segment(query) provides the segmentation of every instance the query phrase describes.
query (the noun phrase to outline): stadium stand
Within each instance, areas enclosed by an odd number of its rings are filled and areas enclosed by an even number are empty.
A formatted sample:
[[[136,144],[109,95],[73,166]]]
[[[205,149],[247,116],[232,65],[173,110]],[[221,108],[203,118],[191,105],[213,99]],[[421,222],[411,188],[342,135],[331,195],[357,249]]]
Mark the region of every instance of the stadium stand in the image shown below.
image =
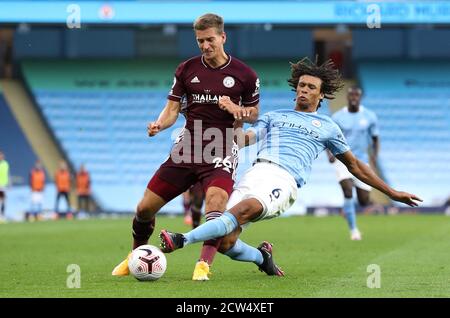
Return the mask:
[[[359,66],[359,77],[365,92],[363,104],[375,112],[379,118],[381,134],[381,162],[383,166],[383,173],[387,180],[392,186],[406,189],[421,196],[424,200],[423,206],[439,205],[443,203],[448,194],[448,177],[450,173],[450,167],[448,163],[450,159],[450,99],[449,86],[450,62],[397,62],[361,62]]]
[[[0,137],[0,148],[2,152],[4,152],[10,165],[12,183],[15,185],[27,185],[28,181],[28,174],[31,167],[33,166],[36,159],[36,155],[30,145],[23,133],[10,109],[5,100],[1,90],[0,91]]]
[[[8,104],[4,95],[5,91],[2,92],[2,85],[0,85],[0,148],[5,154],[10,166],[11,181],[12,186],[7,189],[7,202],[5,212],[6,218],[10,220],[23,220],[22,213],[28,211],[30,204],[30,190],[28,184],[28,174],[37,157],[27,138]],[[48,185],[44,195],[45,199],[45,209],[49,209],[53,206],[54,194],[54,186]]]

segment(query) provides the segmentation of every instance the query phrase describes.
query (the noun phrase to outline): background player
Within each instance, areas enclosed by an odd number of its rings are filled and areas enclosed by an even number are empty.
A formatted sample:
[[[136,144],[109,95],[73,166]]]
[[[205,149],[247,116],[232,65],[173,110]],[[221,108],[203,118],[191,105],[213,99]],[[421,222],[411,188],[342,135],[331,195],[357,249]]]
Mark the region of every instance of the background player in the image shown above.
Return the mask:
[[[31,191],[31,200],[30,219],[33,218],[38,221],[41,217],[43,202],[43,195],[45,187],[46,178],[44,170],[41,162],[38,159],[30,172],[29,183]]]
[[[191,203],[190,192],[191,191],[187,190],[186,191],[182,193],[182,203],[183,207],[184,223],[187,225],[192,225],[192,219],[191,212],[190,207],[191,209]]]
[[[205,195],[206,221],[219,217],[224,210],[234,184],[234,172],[237,165],[237,147],[233,140],[233,125],[236,119],[254,123],[258,116],[259,90],[259,81],[255,72],[249,66],[224,52],[225,36],[223,18],[214,14],[205,14],[197,19],[194,23],[195,36],[202,55],[190,59],[180,64],[175,73],[174,83],[168,97],[168,102],[157,120],[148,125],[148,136],[153,136],[173,125],[177,119],[181,108],[181,100],[185,95],[187,103],[185,128],[172,149],[169,157],[161,166],[149,182],[144,196],[138,205],[133,222],[133,249],[147,243],[154,229],[156,213],[167,203],[196,183],[200,181]],[[194,270],[193,280],[208,280],[209,266],[220,245],[221,240],[206,241],[199,260]],[[219,96],[228,95],[235,103],[225,110],[217,107]],[[120,276],[129,274],[127,258],[114,269],[112,274]]]
[[[69,195],[71,187],[71,175],[66,162],[67,161],[61,160],[59,164],[59,169],[55,173],[55,182],[57,193],[55,204],[55,217],[60,218],[59,202],[62,196],[66,202],[66,208],[65,217],[70,219],[73,217],[71,211],[70,197]]]
[[[332,118],[338,125],[341,129],[355,157],[369,166],[369,159],[374,169],[376,169],[379,149],[379,132],[377,116],[371,111],[360,104],[362,93],[361,88],[355,86],[349,88],[347,94],[348,105],[340,110],[333,114]],[[353,176],[344,165],[329,152],[328,153],[330,162],[334,164],[336,171],[338,181],[341,185],[344,197],[344,201],[343,210],[350,229],[350,236],[352,240],[361,240],[362,237],[356,223],[356,203],[353,197],[353,187],[355,187],[358,199],[359,205],[366,208],[370,203],[370,195],[371,187]]]
[[[196,183],[196,184],[190,187],[187,191],[183,192],[183,197],[184,219],[184,223],[191,226],[194,228],[198,227],[201,223],[202,209],[204,199],[204,195],[200,181]]]
[[[91,181],[90,174],[83,163],[82,165],[81,163],[80,168],[77,172],[76,177],[77,203],[77,215],[81,212],[86,213],[91,211],[89,205],[91,198]]]
[[[341,80],[338,72],[330,61],[318,66],[305,58],[292,66],[290,85],[296,89],[296,105],[294,110],[278,110],[264,114],[245,134],[245,145],[254,144],[257,140],[262,142],[254,165],[244,175],[235,188],[228,204],[229,208],[221,217],[206,223],[185,234],[172,233],[163,229],[160,234],[162,251],[169,252],[192,243],[231,234],[247,223],[276,217],[291,207],[297,197],[297,189],[305,184],[308,178],[313,161],[321,151],[328,149],[358,178],[383,192],[394,200],[413,206],[417,206],[416,200],[421,201],[417,196],[408,193],[396,191],[383,182],[366,164],[358,160],[350,150],[340,129],[329,116],[316,113],[322,98],[333,98],[334,93],[341,87]],[[283,272],[273,263],[271,243],[265,242],[257,249],[242,242],[233,234],[236,243],[225,254],[236,260],[253,262],[269,275],[283,276]],[[220,103],[230,103],[229,99],[225,98]]]
[[[6,194],[6,190],[9,185],[9,164],[6,160],[4,154],[0,150],[0,222],[6,221],[5,220],[5,208]]]

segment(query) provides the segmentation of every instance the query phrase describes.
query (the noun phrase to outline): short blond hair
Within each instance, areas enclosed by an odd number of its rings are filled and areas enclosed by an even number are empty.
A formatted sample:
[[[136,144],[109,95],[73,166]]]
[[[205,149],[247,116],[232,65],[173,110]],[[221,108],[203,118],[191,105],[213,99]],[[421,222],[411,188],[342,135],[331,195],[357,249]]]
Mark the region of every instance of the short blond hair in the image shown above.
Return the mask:
[[[222,34],[224,31],[224,22],[222,17],[218,15],[212,13],[208,13],[199,17],[195,20],[193,26],[195,31],[196,30],[200,30],[202,31],[211,28],[215,28],[217,32],[217,33]]]

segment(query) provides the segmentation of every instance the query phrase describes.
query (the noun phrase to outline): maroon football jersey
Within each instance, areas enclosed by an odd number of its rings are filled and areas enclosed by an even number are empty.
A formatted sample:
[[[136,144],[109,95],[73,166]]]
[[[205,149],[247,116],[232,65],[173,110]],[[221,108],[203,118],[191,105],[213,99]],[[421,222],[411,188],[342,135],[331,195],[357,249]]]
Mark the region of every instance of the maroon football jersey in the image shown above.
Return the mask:
[[[225,64],[216,68],[210,67],[204,60],[202,56],[197,56],[180,64],[176,70],[173,85],[169,94],[168,99],[179,102],[184,97],[186,102],[183,111],[186,117],[186,123],[184,131],[177,141],[177,144],[172,151],[172,157],[176,151],[186,153],[190,149],[191,158],[196,163],[211,163],[210,159],[205,160],[205,155],[200,161],[199,154],[208,152],[215,156],[224,157],[231,154],[231,150],[233,143],[232,132],[234,117],[226,111],[218,107],[219,96],[229,96],[234,103],[243,107],[256,106],[259,101],[259,80],[255,72],[247,65],[235,58],[230,56]]]

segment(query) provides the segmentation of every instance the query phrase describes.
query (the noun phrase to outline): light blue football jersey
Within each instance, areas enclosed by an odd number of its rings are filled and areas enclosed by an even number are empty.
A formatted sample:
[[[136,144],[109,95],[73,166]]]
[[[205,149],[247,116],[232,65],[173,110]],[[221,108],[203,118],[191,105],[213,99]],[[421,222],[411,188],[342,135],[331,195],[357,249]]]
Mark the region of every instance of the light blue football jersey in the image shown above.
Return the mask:
[[[369,159],[368,153],[368,149],[372,142],[372,138],[379,135],[378,121],[375,113],[362,106],[360,106],[359,112],[353,113],[349,112],[346,106],[332,115],[332,119],[336,122],[342,131],[355,157],[367,164]]]
[[[328,116],[322,114],[301,112],[288,109],[282,109],[266,113],[261,116],[248,130],[254,131],[259,141],[257,159],[269,160],[277,164],[285,169],[295,178],[298,187],[303,186],[308,179],[313,161],[321,152],[327,148],[335,155],[345,153],[350,149],[340,129],[334,121]]]

